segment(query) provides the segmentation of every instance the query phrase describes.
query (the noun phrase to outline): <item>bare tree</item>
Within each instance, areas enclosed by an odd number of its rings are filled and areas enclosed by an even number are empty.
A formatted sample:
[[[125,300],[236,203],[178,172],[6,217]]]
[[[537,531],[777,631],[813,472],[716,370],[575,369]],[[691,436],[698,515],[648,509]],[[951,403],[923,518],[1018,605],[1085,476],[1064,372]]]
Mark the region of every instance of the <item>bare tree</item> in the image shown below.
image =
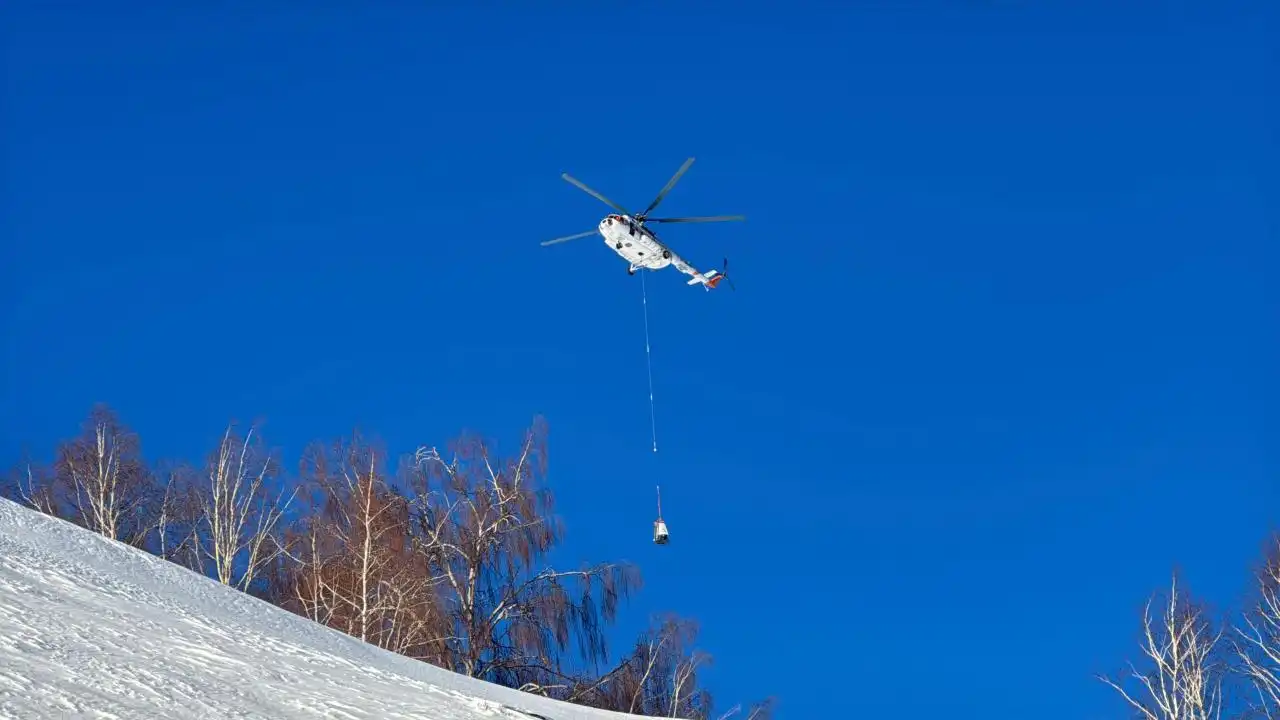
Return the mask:
[[[54,467],[54,483],[62,489],[62,499],[67,505],[67,516],[79,524],[109,538],[136,545],[143,542],[151,521],[148,503],[155,499],[154,478],[141,458],[138,437],[121,423],[115,413],[105,406],[99,405],[92,410],[80,437],[58,446]]]
[[[628,711],[649,715],[704,720],[711,711],[711,695],[698,687],[698,668],[711,662],[711,656],[697,648],[695,644],[699,629],[695,621],[670,615],[661,619],[655,630],[637,644],[636,654],[644,671],[633,690]]]
[[[381,466],[382,453],[357,439],[350,446],[331,449],[312,448],[305,462],[309,482],[319,489],[319,510],[307,523],[296,554],[291,580],[291,606],[299,613],[365,641],[411,657],[440,662],[444,654],[444,623],[435,589],[439,581],[413,550],[408,529],[408,505],[404,497],[389,485]]]
[[[660,683],[665,674],[661,670],[655,675],[655,668],[677,650],[673,647],[677,642],[682,628],[678,619],[673,618],[664,622],[657,633],[641,638],[633,655],[636,662],[634,667],[641,669],[637,678],[631,685],[627,707],[627,712],[634,713],[643,708],[645,699],[666,697],[666,692],[660,689],[656,691],[650,690],[655,680]]]
[[[95,407],[78,438],[62,444],[50,469],[27,463],[2,490],[22,503],[135,545],[245,591],[256,584],[265,599],[371,644],[476,677],[575,703],[654,716],[712,720],[711,698],[697,677],[711,657],[694,646],[695,624],[670,616],[643,634],[629,653],[605,673],[598,670],[608,656],[604,633],[623,599],[640,584],[638,570],[628,563],[601,563],[558,569],[544,563],[564,537],[552,495],[543,482],[547,465],[545,424],[537,418],[513,457],[496,457],[489,443],[467,434],[451,445],[448,460],[434,448],[419,448],[390,479],[384,469],[387,453],[361,440],[309,448],[302,458],[302,482],[277,492],[280,466],[251,427],[242,439],[230,424],[202,469],[180,462],[156,474],[141,459],[138,440],[106,406]],[[736,705],[714,720],[768,720],[771,700],[747,707]],[[298,521],[285,522],[296,503],[303,505]]]
[[[251,428],[244,438],[240,438],[229,423],[217,448],[209,456],[205,472],[205,483],[199,494],[200,517],[204,532],[200,539],[201,555],[211,562],[214,575],[219,582],[247,591],[263,568],[275,560],[284,550],[278,531],[280,522],[294,498],[294,493],[285,500],[283,486],[274,500],[270,498],[270,482],[276,478],[278,465]]]
[[[737,704],[724,713],[715,714],[712,694],[700,685],[698,672],[711,663],[712,657],[695,645],[699,627],[695,621],[673,615],[667,615],[655,619],[647,630],[640,635],[630,653],[622,659],[617,667],[594,682],[584,681],[558,698],[595,707],[646,716],[680,718],[691,720],[768,720],[773,714],[774,699],[770,698],[747,705]]]
[[[1222,690],[1227,668],[1216,656],[1222,630],[1214,630],[1203,609],[1179,591],[1176,573],[1159,619],[1151,616],[1152,600],[1144,608],[1142,650],[1154,666],[1144,673],[1131,665],[1131,676],[1138,688],[1132,693],[1110,678],[1100,677],[1102,681],[1117,690],[1140,718],[1147,720],[1219,720],[1223,706]]]
[[[146,540],[142,547],[160,557],[203,573],[199,543],[200,509],[195,474],[187,464],[182,462],[164,462],[155,470],[155,486],[146,503],[146,511],[141,513],[149,522],[144,529]]]
[[[45,469],[25,460],[11,477],[7,494],[12,499],[37,511],[49,515],[58,516],[58,504],[55,497],[53,484]]]
[[[705,702],[709,698],[698,690],[697,671],[699,667],[710,662],[712,658],[708,653],[695,649],[688,656],[680,658],[675,664],[671,680],[671,693],[669,717],[697,717],[701,715],[697,710],[709,707],[709,703]]]
[[[24,459],[11,476],[3,494],[40,512],[73,522],[99,533],[174,561],[174,531],[182,527],[178,522],[179,498],[174,492],[173,474],[154,473],[141,458],[137,436],[122,425],[113,411],[105,405],[98,405],[91,410],[79,436],[62,443],[56,448],[54,463],[46,465]]]
[[[173,544],[171,540],[171,532],[174,527],[173,516],[174,503],[173,496],[173,471],[164,474],[166,478],[164,492],[160,501],[159,512],[155,520],[156,545],[156,553],[159,557],[170,559],[173,552]]]
[[[546,469],[545,424],[536,419],[514,458],[498,459],[483,440],[465,435],[454,446],[452,458],[447,462],[435,448],[419,448],[405,482],[413,490],[412,519],[416,552],[425,558],[433,576],[442,577],[450,628],[446,666],[461,673],[515,687],[542,687],[571,679],[565,656],[571,641],[576,640],[579,658],[588,664],[598,663],[606,654],[602,624],[613,621],[620,600],[639,584],[638,572],[628,564],[604,563],[567,571],[537,565],[561,539],[563,530],[553,513],[553,497],[539,482]]]
[[[1268,719],[1280,718],[1280,536],[1273,536],[1264,556],[1262,567],[1256,575],[1258,598],[1252,607],[1243,616],[1244,628],[1237,628],[1237,636],[1234,648],[1245,676],[1257,694],[1256,710]]]

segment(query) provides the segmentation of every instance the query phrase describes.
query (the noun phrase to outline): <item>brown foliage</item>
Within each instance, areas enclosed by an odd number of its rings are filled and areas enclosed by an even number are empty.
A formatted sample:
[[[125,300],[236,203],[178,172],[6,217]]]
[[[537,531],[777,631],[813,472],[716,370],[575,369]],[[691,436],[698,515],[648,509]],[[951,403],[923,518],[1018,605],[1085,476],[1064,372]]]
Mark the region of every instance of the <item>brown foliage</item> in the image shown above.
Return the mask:
[[[387,483],[382,452],[356,436],[351,442],[330,447],[312,446],[305,455],[302,467],[303,480],[316,490],[312,497],[313,511],[292,540],[297,547],[286,581],[286,606],[311,619],[392,651],[437,663],[445,654],[444,624],[436,584],[421,556],[415,553],[409,536],[409,506],[404,496]]]
[[[604,629],[615,620],[621,602],[640,586],[639,570],[626,563],[600,563],[559,570],[544,564],[564,536],[548,487],[546,424],[536,419],[512,457],[497,456],[489,442],[467,433],[450,444],[445,454],[426,446],[401,461],[394,476],[388,475],[388,452],[357,434],[344,441],[309,446],[300,461],[294,519],[286,525],[281,507],[266,494],[279,462],[249,435],[241,439],[230,427],[201,469],[179,462],[156,474],[142,461],[137,436],[123,426],[108,407],[95,407],[79,436],[60,445],[53,466],[22,465],[8,492],[23,503],[131,543],[248,592],[255,577],[267,585],[261,595],[279,606],[380,647],[472,676],[576,703],[647,715],[712,720],[710,695],[699,685],[698,672],[711,658],[695,647],[696,624],[668,616],[646,631],[610,671],[597,672],[608,656]],[[716,718],[768,719],[773,704],[768,700],[745,710],[737,706]]]
[[[387,455],[356,438],[351,443],[308,450],[302,465],[302,480],[312,488],[310,512],[291,540],[296,545],[288,571],[281,574],[276,594],[293,611],[372,643],[470,675],[514,686],[564,675],[569,647],[576,640],[579,659],[591,664],[605,658],[604,625],[614,619],[620,600],[639,582],[633,567],[610,563],[563,571],[535,566],[560,541],[562,529],[552,513],[552,495],[538,483],[545,470],[545,430],[536,423],[514,458],[496,459],[484,441],[467,436],[454,443],[452,459],[447,462],[433,449],[423,449],[401,467],[395,483],[388,479],[383,458]]]

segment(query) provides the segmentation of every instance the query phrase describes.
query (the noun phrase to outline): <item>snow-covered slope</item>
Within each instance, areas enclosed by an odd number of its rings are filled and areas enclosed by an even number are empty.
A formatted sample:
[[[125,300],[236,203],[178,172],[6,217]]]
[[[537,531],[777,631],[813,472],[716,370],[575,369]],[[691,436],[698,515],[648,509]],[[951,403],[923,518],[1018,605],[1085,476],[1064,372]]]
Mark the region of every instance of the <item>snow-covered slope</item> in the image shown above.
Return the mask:
[[[609,720],[635,716],[574,706],[469,678],[370,646],[143,552],[104,538],[79,527],[0,499],[0,718],[118,718],[122,720],[176,720],[187,718],[490,720]]]

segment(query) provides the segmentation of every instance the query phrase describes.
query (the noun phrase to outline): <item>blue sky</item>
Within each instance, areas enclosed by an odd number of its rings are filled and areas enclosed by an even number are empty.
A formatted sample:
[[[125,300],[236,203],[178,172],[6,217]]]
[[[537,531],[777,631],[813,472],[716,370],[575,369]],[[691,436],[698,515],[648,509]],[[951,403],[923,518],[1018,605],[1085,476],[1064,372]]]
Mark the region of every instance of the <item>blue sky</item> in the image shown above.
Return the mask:
[[[506,3],[221,4],[219,12],[151,3],[5,3],[3,452],[47,454],[101,400],[141,433],[148,457],[199,457],[230,419],[255,420],[291,460],[308,440],[337,438],[357,426],[404,452],[472,427],[512,447],[535,412],[551,426],[551,482],[569,530],[567,558],[636,560],[647,578],[617,635],[623,644],[648,612],[670,610],[698,618],[716,664],[707,679],[722,703],[778,693],[782,719],[834,716],[843,697],[870,715],[1089,718],[1123,711],[1115,694],[1092,678],[1133,658],[1140,605],[1180,565],[1195,592],[1226,611],[1246,589],[1264,537],[1280,523],[1274,435],[1264,434],[1264,408],[1274,401],[1276,236],[1276,10],[1264,3],[786,3],[559,4],[541,11]],[[730,259],[736,293],[688,288],[674,269],[647,276],[660,452],[651,453],[639,280],[597,239],[542,249],[540,240],[592,228],[608,208],[558,178],[566,170],[623,204],[642,208],[687,156],[698,160],[662,205],[662,214],[746,214],[747,223],[667,227],[662,236],[699,267]],[[653,547],[654,485],[661,482],[673,544]],[[1194,517],[1192,532],[1169,530],[1181,512]]]

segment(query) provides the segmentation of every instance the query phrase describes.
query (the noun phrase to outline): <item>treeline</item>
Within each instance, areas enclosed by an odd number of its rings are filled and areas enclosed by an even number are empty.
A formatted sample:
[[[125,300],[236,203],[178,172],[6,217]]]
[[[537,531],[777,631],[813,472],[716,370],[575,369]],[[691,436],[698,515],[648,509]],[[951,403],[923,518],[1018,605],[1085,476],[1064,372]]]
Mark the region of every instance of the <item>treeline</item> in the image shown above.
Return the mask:
[[[292,474],[257,432],[230,425],[202,462],[147,463],[138,436],[106,405],[92,409],[79,435],[60,443],[51,462],[21,461],[2,491],[8,498],[149,552],[310,619],[386,649],[466,675],[581,705],[646,715],[679,718],[765,720],[772,714],[772,698],[713,715],[712,698],[698,677],[712,658],[696,647],[697,623],[674,615],[659,617],[620,655],[611,659],[604,636],[621,603],[641,586],[640,570],[629,563],[607,562],[558,569],[545,565],[546,555],[562,541],[563,531],[544,479],[547,468],[546,424],[536,419],[514,454],[499,458],[482,438],[463,434],[442,451],[428,446],[393,461],[387,451],[356,434],[336,442],[311,444]]]

